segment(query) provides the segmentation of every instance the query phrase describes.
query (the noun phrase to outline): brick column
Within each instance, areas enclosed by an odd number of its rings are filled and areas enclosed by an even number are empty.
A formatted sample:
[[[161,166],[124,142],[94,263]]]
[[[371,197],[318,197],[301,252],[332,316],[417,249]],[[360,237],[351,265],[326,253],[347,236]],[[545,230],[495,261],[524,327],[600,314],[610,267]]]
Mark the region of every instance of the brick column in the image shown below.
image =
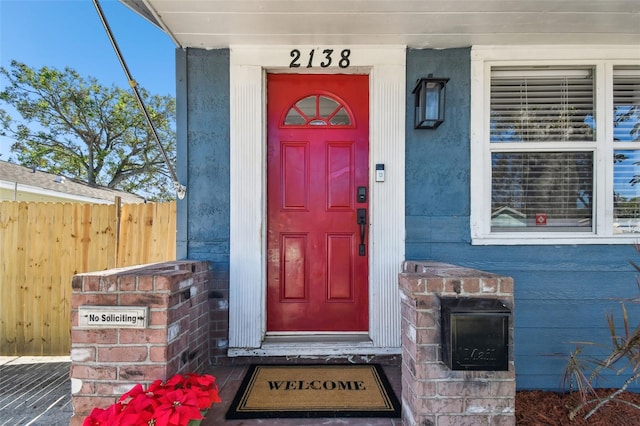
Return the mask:
[[[157,379],[165,380],[177,373],[202,372],[209,362],[209,317],[208,290],[209,271],[208,264],[203,262],[176,261],[157,264],[83,274],[74,276],[71,312],[71,360],[72,402],[74,413],[71,424],[78,426],[94,407],[107,407],[116,401],[118,397],[140,382],[145,386]],[[132,306],[149,308],[148,328],[98,328],[80,327],[77,309],[82,306]]]
[[[468,371],[452,370],[441,360],[440,297],[454,297],[493,298],[501,301],[513,311],[513,282],[512,278],[452,265],[434,262],[419,262],[407,261],[403,266],[403,273],[399,274],[402,308],[402,387],[403,425],[455,426],[462,425],[515,425],[515,369],[513,361],[513,314],[509,321],[509,371]]]

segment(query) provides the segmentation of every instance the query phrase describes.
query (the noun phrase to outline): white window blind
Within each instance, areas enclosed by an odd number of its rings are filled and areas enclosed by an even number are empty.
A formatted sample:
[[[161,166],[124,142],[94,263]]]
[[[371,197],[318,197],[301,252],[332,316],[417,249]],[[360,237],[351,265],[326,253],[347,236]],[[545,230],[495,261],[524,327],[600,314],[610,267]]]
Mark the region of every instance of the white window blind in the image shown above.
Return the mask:
[[[495,67],[491,73],[491,128],[490,139],[491,143],[507,142],[593,141],[594,137],[592,122],[594,121],[594,97],[593,70],[589,68],[557,69],[546,67]]]
[[[614,154],[614,192],[613,196],[614,212],[614,232],[619,234],[634,233],[640,233],[640,92],[640,68],[626,67],[614,67],[613,80],[613,130],[614,146],[619,147],[624,144],[628,148],[636,149],[615,149]]]
[[[501,152],[492,154],[492,232],[522,231],[526,227],[528,232],[537,231],[561,231],[565,232],[580,231],[590,231],[592,226],[593,152],[531,152],[513,153]]]
[[[640,141],[640,68],[616,67],[614,71],[613,89],[614,93],[614,141],[619,142]]]

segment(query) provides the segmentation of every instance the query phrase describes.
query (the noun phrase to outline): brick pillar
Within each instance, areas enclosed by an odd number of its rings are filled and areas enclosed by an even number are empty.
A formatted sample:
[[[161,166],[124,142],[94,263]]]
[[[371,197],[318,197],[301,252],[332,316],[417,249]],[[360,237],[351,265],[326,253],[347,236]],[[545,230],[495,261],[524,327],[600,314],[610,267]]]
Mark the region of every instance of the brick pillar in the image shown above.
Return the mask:
[[[229,333],[229,269],[227,263],[213,263],[211,273],[209,301],[210,305],[210,361],[212,365],[220,365],[228,362],[227,353],[228,349]]]
[[[452,265],[434,262],[419,262],[407,261],[403,266],[403,271],[399,276],[402,307],[402,388],[403,424],[424,426],[485,425],[515,425],[515,369],[513,359],[513,314],[509,320],[509,371],[468,371],[452,370],[441,360],[440,297],[460,298],[465,297],[498,299],[513,311],[513,282],[512,278]]]
[[[74,413],[71,424],[78,426],[94,407],[104,408],[115,402],[117,398],[139,382],[145,386],[157,379],[165,380],[177,373],[202,372],[209,362],[209,314],[208,291],[209,269],[205,262],[176,261],[157,264],[83,274],[74,276],[71,312],[71,360],[72,402]],[[149,319],[147,328],[98,328],[80,327],[78,309],[82,307],[106,306],[132,306],[149,308]]]

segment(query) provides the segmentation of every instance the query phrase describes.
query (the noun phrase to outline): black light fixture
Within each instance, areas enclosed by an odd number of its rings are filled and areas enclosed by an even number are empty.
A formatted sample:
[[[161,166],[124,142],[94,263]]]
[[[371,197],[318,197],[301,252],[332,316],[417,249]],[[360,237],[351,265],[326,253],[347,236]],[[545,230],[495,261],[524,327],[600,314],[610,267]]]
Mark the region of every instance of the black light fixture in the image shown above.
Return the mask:
[[[419,79],[412,93],[415,94],[415,120],[414,127],[417,129],[435,129],[444,121],[445,105],[445,87],[450,78],[435,78],[432,73],[425,78]]]

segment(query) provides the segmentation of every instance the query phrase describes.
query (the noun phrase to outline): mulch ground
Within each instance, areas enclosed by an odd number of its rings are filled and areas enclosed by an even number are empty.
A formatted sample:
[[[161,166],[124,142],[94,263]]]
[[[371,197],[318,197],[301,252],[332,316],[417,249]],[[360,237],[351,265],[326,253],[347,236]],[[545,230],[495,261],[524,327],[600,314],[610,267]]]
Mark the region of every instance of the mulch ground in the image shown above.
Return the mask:
[[[517,391],[516,396],[516,424],[520,426],[554,426],[558,425],[579,426],[640,426],[640,409],[631,406],[617,401],[610,401],[585,421],[584,416],[590,411],[594,404],[579,412],[578,416],[572,420],[568,419],[571,408],[576,406],[581,402],[578,393],[560,393],[545,391]],[[640,393],[624,392],[618,398],[640,406]],[[601,397],[610,394],[615,390],[607,389],[599,389],[597,394]]]

